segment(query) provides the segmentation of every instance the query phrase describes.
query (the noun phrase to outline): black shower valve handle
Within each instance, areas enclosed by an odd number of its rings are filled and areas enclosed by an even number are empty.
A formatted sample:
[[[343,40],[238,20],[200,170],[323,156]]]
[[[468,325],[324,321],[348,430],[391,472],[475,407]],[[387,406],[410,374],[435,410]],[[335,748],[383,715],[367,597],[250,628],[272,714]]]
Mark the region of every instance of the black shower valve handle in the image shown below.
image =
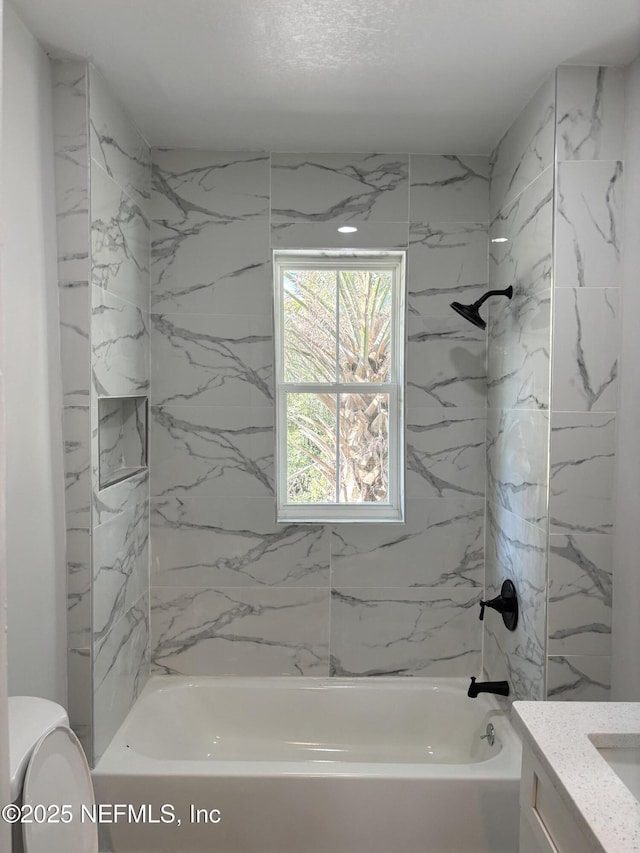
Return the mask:
[[[485,608],[488,607],[493,609],[502,615],[505,626],[511,631],[515,630],[518,620],[518,604],[516,591],[512,581],[507,579],[503,582],[500,593],[491,600],[479,600],[480,608],[479,620],[484,622]]]
[[[484,621],[484,612],[487,602],[480,600],[480,612],[479,619],[480,621]]]

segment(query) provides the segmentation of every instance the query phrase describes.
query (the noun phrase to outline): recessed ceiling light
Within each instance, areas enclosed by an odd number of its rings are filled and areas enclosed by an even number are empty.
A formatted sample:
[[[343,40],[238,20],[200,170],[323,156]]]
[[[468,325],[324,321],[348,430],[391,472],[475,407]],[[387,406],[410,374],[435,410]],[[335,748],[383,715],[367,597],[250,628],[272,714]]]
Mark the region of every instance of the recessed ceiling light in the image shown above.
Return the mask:
[[[342,226],[337,229],[337,230],[342,233],[353,233],[358,231],[357,227],[351,226]]]
[[[507,242],[509,238],[503,237],[499,237],[495,238],[492,238],[491,242],[494,243],[500,243]]]

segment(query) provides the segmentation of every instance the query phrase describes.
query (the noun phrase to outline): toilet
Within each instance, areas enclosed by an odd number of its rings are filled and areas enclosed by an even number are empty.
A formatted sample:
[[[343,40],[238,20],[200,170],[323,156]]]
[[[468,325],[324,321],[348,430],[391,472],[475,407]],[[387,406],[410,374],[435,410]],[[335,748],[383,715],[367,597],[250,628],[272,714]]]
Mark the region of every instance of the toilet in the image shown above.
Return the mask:
[[[70,728],[66,712],[62,706],[42,698],[17,696],[9,698],[9,735],[12,802],[22,809],[23,821],[12,825],[12,853],[98,853],[98,838],[97,825],[88,818],[95,803],[89,767],[79,741]],[[58,807],[71,806],[63,812]],[[23,819],[30,816],[33,820],[29,822]],[[86,808],[83,820],[82,805]]]

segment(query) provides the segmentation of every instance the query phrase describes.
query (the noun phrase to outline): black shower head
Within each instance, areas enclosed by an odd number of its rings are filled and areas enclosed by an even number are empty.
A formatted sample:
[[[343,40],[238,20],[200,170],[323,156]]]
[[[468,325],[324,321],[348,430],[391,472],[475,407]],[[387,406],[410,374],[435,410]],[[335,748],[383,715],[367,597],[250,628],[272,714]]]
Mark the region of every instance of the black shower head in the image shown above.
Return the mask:
[[[513,288],[510,286],[504,290],[493,290],[488,292],[481,297],[474,303],[470,305],[465,305],[458,302],[454,302],[450,303],[450,307],[463,317],[474,325],[482,329],[486,329],[486,321],[480,316],[479,311],[480,306],[490,297],[496,295],[503,295],[511,300],[513,293]]]

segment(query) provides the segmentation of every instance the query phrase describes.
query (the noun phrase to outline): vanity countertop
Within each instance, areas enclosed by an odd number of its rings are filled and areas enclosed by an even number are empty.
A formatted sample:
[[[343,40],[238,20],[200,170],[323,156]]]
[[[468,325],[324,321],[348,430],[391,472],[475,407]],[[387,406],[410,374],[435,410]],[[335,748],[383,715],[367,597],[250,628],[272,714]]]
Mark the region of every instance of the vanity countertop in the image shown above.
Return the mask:
[[[517,701],[513,705],[513,723],[551,778],[561,798],[593,844],[592,850],[604,853],[627,853],[640,850],[640,803],[599,753],[597,748],[640,747],[640,703],[552,702]]]

